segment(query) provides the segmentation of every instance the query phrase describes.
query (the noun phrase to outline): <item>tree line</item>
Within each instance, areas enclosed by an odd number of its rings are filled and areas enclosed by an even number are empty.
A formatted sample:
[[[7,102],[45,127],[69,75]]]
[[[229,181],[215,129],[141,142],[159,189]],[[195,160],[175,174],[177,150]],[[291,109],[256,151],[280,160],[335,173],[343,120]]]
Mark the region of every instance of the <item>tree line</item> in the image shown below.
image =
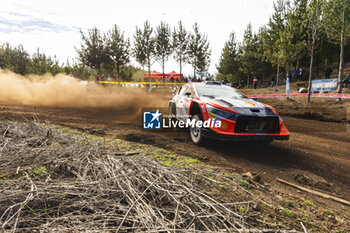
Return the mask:
[[[60,73],[72,74],[74,76],[83,79],[87,79],[91,74],[91,69],[84,65],[74,61],[70,62],[68,61],[64,64],[60,64],[56,56],[52,57],[46,55],[38,50],[33,55],[29,55],[29,53],[20,45],[13,47],[8,43],[3,43],[5,44],[0,45],[0,68],[10,70],[14,72],[22,75],[33,74],[42,75],[47,73],[51,73],[53,75]]]
[[[338,91],[341,92],[341,81],[343,80],[344,66],[344,61],[350,61],[350,48],[349,44],[350,34],[350,0],[294,0],[292,3],[287,0],[278,0],[274,2],[274,13],[267,24],[261,27],[258,32],[254,33],[250,24],[246,28],[242,42],[238,44],[234,32],[231,33],[223,48],[219,62],[217,65],[218,72],[217,79],[221,80],[224,79],[231,82],[245,82],[248,86],[252,76],[257,76],[264,80],[275,80],[276,85],[281,81],[280,77],[281,73],[286,77],[292,78],[292,70],[298,70],[301,66],[303,71],[307,71],[309,83],[309,94],[311,89],[311,80],[314,75],[320,73],[329,67],[337,68],[338,72],[337,76],[338,80]]]
[[[149,21],[145,21],[142,27],[137,26],[132,38],[133,44],[124,34],[116,24],[110,31],[104,32],[96,28],[89,29],[87,33],[81,32],[81,37],[82,41],[81,46],[77,50],[80,61],[84,64],[96,70],[101,73],[111,73],[115,70],[119,81],[121,68],[129,64],[131,56],[144,68],[147,68],[150,78],[151,68],[155,61],[159,62],[162,68],[163,78],[165,78],[165,64],[172,56],[179,65],[179,71],[181,75],[184,63],[192,64],[195,78],[198,72],[202,73],[208,70],[210,63],[211,50],[209,48],[208,36],[200,32],[198,24],[194,23],[192,32],[187,31],[183,26],[181,20],[172,31],[168,23],[162,22],[154,29],[150,24]]]

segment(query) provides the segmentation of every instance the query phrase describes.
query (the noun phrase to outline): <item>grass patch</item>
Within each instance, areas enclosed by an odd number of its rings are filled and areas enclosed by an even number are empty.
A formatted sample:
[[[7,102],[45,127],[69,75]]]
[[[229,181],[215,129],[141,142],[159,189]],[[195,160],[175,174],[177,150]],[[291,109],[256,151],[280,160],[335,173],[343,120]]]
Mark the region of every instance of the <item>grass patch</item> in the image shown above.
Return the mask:
[[[239,183],[240,186],[246,189],[253,189],[253,187],[250,183],[245,180],[241,180]]]
[[[289,218],[294,218],[294,214],[291,210],[285,209],[283,209],[282,212],[283,215]]]
[[[291,201],[287,199],[283,201],[285,202],[283,203],[285,203],[287,207],[293,208],[294,207],[294,203]]]
[[[40,166],[42,167],[34,168],[33,170],[33,174],[36,176],[38,176],[42,174],[46,174],[47,173],[47,169],[46,166]]]
[[[306,205],[307,204],[309,206],[316,207],[316,205],[312,202],[310,200],[306,200],[304,201]]]

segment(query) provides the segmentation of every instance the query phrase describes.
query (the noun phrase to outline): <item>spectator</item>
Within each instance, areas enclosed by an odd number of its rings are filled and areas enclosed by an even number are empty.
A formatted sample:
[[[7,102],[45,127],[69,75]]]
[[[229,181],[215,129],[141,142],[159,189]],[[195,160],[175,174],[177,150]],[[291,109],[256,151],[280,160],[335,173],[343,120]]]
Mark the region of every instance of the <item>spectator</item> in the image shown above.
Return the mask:
[[[295,80],[295,79],[297,76],[298,72],[296,68],[293,68],[292,72],[291,73],[291,80]]]
[[[297,71],[297,75],[298,81],[301,80],[304,72],[302,68],[299,68],[298,73]]]
[[[344,80],[345,88],[350,88],[350,73],[349,71],[346,75]]]
[[[257,81],[258,81],[257,77],[254,77],[253,82],[254,89],[258,88],[257,87]]]
[[[226,81],[227,82],[225,78],[220,82],[224,85],[226,85]]]
[[[274,85],[274,80],[272,78],[270,87],[272,88]]]
[[[329,66],[325,71],[325,75],[326,79],[330,78],[331,72],[332,74],[332,70]]]

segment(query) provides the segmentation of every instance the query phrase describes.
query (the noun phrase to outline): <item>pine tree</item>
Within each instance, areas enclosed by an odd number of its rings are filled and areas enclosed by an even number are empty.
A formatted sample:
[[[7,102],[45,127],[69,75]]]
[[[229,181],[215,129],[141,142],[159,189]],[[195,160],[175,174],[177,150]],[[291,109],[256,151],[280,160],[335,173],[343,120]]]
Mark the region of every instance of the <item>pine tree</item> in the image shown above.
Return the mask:
[[[107,49],[109,53],[109,56],[111,60],[111,63],[116,65],[118,82],[120,79],[119,80],[120,73],[120,68],[122,65],[126,65],[130,60],[130,43],[129,39],[125,39],[124,37],[124,33],[120,31],[120,30],[117,25],[114,25],[114,27],[108,34]]]
[[[309,41],[308,45],[308,49],[310,56],[309,78],[308,85],[308,102],[310,102],[311,93],[312,81],[312,72],[314,56],[315,50],[316,48],[322,32],[322,26],[323,10],[325,1],[323,0],[311,0],[308,7],[308,39]]]
[[[181,78],[183,63],[188,61],[188,57],[186,53],[188,46],[188,32],[184,29],[181,21],[179,21],[178,26],[178,28],[174,28],[174,30],[172,36],[172,45],[174,52],[174,59],[178,62],[180,70],[180,76]]]
[[[162,21],[158,27],[157,27],[154,42],[155,40],[155,56],[157,60],[158,60],[162,67],[163,81],[165,80],[165,63],[169,58],[173,50],[172,48],[171,39],[171,31],[169,25],[163,22]]]
[[[221,53],[221,56],[219,60],[219,64],[217,65],[217,69],[220,74],[223,74],[223,78],[226,78],[228,82],[233,82],[233,78],[237,75],[239,67],[238,54],[238,46],[236,41],[235,34],[236,33],[232,32],[229,37],[229,40],[225,42],[224,48],[223,49]]]
[[[338,92],[341,93],[342,86],[341,83],[343,79],[344,61],[344,48],[346,43],[350,38],[350,0],[329,0],[325,6],[324,23],[326,31],[327,36],[330,41],[334,43],[339,44],[340,49],[339,58],[338,83]]]
[[[81,31],[80,30],[82,42],[80,50],[77,49],[78,55],[82,63],[87,65],[92,68],[96,69],[100,71],[103,65],[104,64],[108,63],[109,58],[109,54],[107,50],[106,49],[106,38],[95,26],[95,28],[88,30],[88,34],[86,35]]]
[[[153,62],[153,58],[155,53],[155,43],[154,39],[152,35],[153,30],[151,27],[149,22],[145,21],[143,29],[136,27],[136,31],[134,35],[134,53],[137,63],[138,61],[141,65],[142,66],[147,66],[148,70],[149,80],[151,83],[151,66]]]
[[[207,71],[208,68],[210,64],[210,60],[211,52],[209,48],[209,43],[208,39],[206,35],[199,32],[199,28],[197,23],[195,23],[193,27],[194,32],[190,34],[189,39],[189,43],[188,47],[187,54],[189,58],[189,63],[193,66],[194,70],[194,78],[196,78],[196,71],[203,72]]]

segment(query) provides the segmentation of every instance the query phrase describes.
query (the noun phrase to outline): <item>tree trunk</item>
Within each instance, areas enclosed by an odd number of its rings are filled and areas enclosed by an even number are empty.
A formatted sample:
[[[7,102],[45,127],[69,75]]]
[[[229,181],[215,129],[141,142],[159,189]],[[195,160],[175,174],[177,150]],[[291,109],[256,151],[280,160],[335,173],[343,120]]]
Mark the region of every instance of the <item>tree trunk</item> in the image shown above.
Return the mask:
[[[165,62],[163,58],[162,60],[162,64],[163,78],[163,83],[165,87],[165,70],[164,72],[165,66]]]
[[[300,69],[299,68],[299,66],[300,58],[297,58],[297,61],[295,69],[296,70]]]
[[[250,73],[248,72],[247,85],[247,89],[249,89],[249,85]]]
[[[276,88],[279,84],[279,79],[280,69],[279,64],[277,64],[277,68],[276,81],[276,86],[275,84]]]
[[[312,42],[310,54],[310,63],[309,72],[308,89],[308,97],[307,101],[310,103],[311,96],[312,84],[312,71],[314,55],[314,45],[315,41],[313,40]]]
[[[150,88],[151,86],[151,69],[150,58],[148,61],[148,68],[149,80]]]
[[[339,94],[340,93],[342,92],[342,81],[343,77],[344,59],[344,43],[345,25],[345,6],[342,13],[342,29],[341,33],[340,50],[339,68],[338,77],[338,86],[337,90]]]
[[[181,57],[179,61],[180,71],[180,79],[181,81],[182,67],[182,60]]]
[[[196,68],[194,66],[194,74],[193,79],[195,79],[196,75]]]
[[[265,86],[264,83],[265,85],[264,81],[265,83],[265,74],[263,71],[262,78],[262,88],[266,87]]]
[[[120,83],[120,66],[117,62],[117,72],[118,86]]]

